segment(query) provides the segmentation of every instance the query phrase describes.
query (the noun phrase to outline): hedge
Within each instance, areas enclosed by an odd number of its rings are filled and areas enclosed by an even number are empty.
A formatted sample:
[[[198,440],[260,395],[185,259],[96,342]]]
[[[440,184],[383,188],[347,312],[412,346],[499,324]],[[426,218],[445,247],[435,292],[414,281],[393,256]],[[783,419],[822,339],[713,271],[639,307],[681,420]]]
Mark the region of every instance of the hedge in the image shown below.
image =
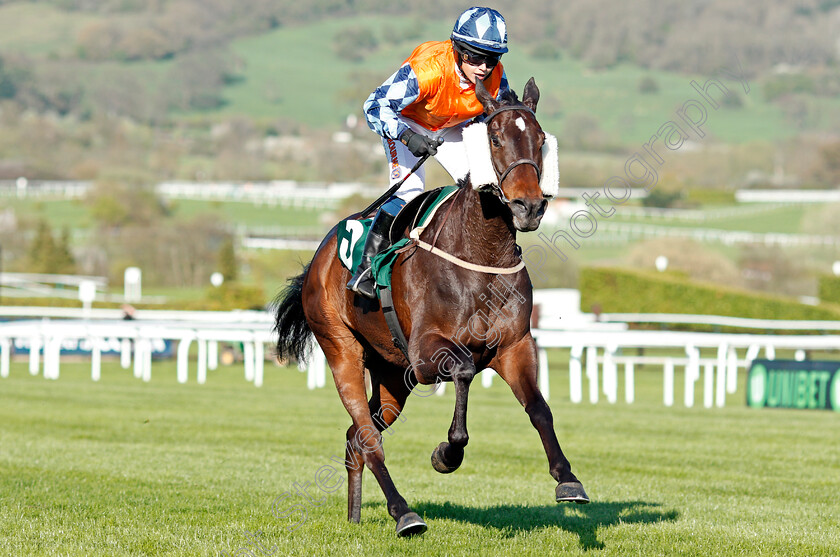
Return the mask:
[[[808,320],[840,320],[840,306],[829,304],[814,306],[803,304],[793,299],[760,294],[706,283],[695,282],[677,274],[648,272],[614,268],[589,268],[581,269],[579,284],[581,295],[581,309],[587,313],[597,306],[600,312],[611,313],[661,313],[714,315],[761,319]]]
[[[819,277],[818,292],[819,299],[823,302],[826,302],[836,304],[840,304],[840,277],[824,275]]]

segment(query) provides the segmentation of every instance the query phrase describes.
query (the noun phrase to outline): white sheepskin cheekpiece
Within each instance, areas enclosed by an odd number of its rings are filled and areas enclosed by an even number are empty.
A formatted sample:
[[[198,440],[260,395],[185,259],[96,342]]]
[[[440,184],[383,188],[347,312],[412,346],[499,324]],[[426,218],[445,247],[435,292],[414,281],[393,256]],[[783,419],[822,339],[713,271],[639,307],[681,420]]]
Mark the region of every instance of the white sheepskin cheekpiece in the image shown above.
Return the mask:
[[[555,197],[559,192],[559,173],[558,150],[558,143],[556,137],[545,132],[545,140],[542,149],[542,174],[540,182],[540,186],[543,193],[546,197]]]
[[[472,187],[477,190],[490,185],[496,185],[498,180],[493,167],[486,124],[482,123],[474,123],[464,128],[462,134],[463,141],[466,151]]]
[[[490,147],[486,124],[480,123],[474,123],[464,128],[462,135],[467,155],[472,187],[477,190],[492,185],[497,185],[498,181],[492,162]],[[559,191],[559,177],[558,144],[556,137],[545,132],[545,140],[541,150],[542,162],[542,171],[540,186],[543,194],[547,197],[555,197]]]

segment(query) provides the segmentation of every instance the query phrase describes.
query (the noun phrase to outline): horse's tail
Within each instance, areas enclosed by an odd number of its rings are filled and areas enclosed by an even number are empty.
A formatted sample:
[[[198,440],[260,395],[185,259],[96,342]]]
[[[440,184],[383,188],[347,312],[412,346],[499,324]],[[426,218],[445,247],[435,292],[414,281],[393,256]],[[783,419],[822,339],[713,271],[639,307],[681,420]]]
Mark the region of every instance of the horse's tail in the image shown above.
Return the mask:
[[[274,330],[278,335],[276,354],[279,359],[284,360],[293,357],[299,361],[304,360],[308,354],[312,332],[305,318],[302,296],[303,281],[309,269],[308,264],[299,275],[289,279],[288,284],[275,299],[272,305],[275,312],[275,323]]]

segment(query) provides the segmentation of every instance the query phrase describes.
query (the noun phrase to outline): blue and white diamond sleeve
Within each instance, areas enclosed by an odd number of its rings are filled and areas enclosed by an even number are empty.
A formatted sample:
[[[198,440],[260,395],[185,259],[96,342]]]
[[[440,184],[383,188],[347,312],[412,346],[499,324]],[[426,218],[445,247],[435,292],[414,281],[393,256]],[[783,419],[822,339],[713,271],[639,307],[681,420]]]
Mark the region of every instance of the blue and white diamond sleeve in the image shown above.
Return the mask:
[[[498,93],[496,97],[497,102],[501,100],[502,96],[509,88],[509,84],[506,75],[503,70]],[[485,114],[482,113],[474,118],[471,122],[479,123],[483,122],[486,118]]]
[[[501,79],[498,93],[495,100],[501,100],[503,93],[509,89],[509,85],[508,80],[504,71],[503,71]]]
[[[406,63],[401,67],[369,96],[363,107],[368,125],[372,130],[381,136],[397,140],[408,127],[398,120],[397,116],[400,112],[414,102],[419,96],[419,80],[410,65]]]

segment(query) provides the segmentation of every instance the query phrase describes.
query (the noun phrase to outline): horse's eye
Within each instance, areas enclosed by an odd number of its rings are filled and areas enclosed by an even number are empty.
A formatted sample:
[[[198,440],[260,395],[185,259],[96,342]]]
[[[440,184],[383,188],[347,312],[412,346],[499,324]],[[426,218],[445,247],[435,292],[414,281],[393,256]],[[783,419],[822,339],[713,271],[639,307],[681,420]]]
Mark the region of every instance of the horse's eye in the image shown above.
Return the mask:
[[[492,145],[497,148],[501,147],[501,143],[498,138],[497,136],[493,135],[490,137]]]

